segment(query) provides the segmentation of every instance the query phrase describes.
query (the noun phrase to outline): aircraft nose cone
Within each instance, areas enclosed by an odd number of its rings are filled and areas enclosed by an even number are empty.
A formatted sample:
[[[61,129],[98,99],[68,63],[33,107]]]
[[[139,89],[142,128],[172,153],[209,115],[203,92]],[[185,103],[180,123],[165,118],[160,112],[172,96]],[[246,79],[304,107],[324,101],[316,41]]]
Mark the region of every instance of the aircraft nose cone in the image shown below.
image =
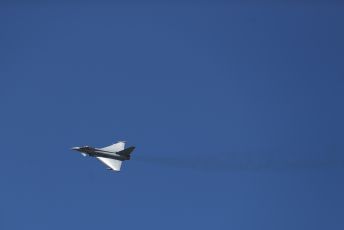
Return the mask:
[[[72,147],[71,150],[79,150],[81,148],[79,147]]]

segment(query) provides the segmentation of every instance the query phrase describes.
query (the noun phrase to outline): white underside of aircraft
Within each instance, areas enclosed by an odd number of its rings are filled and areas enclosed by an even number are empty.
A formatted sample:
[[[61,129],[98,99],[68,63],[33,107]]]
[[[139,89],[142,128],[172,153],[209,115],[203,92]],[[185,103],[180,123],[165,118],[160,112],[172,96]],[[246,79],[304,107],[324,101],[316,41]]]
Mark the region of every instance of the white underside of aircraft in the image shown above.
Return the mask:
[[[123,162],[119,160],[102,157],[97,157],[98,161],[99,160],[111,169],[116,171],[120,171],[122,163]],[[125,142],[118,142],[118,143],[99,149],[102,150],[112,152],[118,152],[124,150],[125,146]]]
[[[118,160],[112,159],[101,157],[97,157],[98,161],[99,160],[106,165],[111,169],[116,171],[120,171],[122,163],[123,162]]]

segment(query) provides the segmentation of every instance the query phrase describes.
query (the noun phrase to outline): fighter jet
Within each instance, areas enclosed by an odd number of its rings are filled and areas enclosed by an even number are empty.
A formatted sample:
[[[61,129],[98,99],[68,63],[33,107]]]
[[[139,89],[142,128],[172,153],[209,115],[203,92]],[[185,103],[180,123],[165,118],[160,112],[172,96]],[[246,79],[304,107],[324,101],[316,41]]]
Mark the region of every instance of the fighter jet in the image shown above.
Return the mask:
[[[84,156],[88,156],[95,157],[99,160],[106,165],[109,170],[118,171],[120,171],[121,167],[123,161],[128,160],[130,160],[131,156],[130,156],[135,147],[130,147],[125,149],[125,141],[120,141],[112,145],[102,148],[96,148],[88,146],[78,147],[73,147],[72,150],[75,150],[79,152]]]

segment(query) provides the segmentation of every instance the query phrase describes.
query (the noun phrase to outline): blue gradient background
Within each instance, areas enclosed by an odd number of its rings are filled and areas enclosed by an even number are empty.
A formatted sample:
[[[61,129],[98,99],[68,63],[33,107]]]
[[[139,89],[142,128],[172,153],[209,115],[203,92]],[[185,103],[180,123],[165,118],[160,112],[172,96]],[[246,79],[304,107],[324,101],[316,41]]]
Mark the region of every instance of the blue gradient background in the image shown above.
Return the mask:
[[[1,148],[0,171],[0,229],[276,229],[344,229],[343,141],[344,133],[344,42],[344,5],[336,2],[308,2],[220,3],[121,3],[117,4],[75,1],[71,3],[36,2],[28,3],[0,3],[0,132]],[[119,174],[108,172],[100,162],[68,150],[74,146],[89,145],[97,147],[105,146],[123,139],[137,147],[130,162],[126,162]]]

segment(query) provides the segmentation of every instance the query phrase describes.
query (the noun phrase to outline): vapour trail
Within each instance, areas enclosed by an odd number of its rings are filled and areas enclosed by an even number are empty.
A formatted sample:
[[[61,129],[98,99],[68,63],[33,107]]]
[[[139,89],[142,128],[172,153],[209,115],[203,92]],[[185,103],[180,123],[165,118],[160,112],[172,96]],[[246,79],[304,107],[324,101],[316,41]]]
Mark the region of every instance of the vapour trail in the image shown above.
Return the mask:
[[[207,171],[246,171],[269,170],[282,170],[314,168],[325,168],[344,167],[344,159],[341,159],[334,154],[330,153],[325,156],[312,158],[308,157],[299,157],[281,158],[276,155],[256,154],[255,155],[249,154],[227,153],[226,154],[210,155],[199,154],[195,155],[189,155],[164,156],[155,154],[135,156],[135,159],[146,163],[164,165],[171,167]]]

